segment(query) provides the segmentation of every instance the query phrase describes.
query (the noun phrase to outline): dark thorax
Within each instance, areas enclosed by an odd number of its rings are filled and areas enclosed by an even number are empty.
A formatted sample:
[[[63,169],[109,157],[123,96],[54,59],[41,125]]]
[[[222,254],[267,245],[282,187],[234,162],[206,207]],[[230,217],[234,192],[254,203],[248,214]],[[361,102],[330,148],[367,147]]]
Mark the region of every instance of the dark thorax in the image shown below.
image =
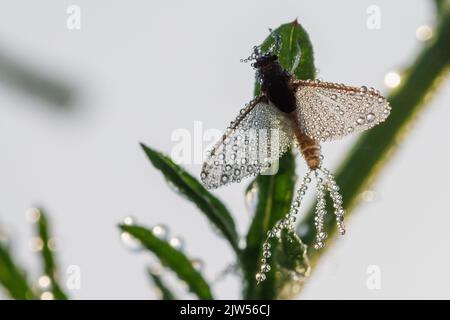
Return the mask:
[[[280,65],[276,55],[268,55],[257,58],[254,66],[257,70],[260,81],[262,93],[268,98],[270,102],[280,110],[286,113],[290,113],[295,110],[296,106],[294,92],[290,85],[292,76]]]

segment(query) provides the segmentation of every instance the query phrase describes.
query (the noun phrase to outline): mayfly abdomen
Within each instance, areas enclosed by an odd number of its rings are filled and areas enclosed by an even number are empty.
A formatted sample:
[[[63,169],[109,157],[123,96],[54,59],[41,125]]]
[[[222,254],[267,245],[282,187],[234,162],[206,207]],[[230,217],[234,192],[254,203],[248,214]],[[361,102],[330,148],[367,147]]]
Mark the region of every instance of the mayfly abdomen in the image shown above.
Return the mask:
[[[314,140],[305,134],[300,132],[299,134],[296,134],[297,141],[299,145],[301,153],[310,169],[313,170],[317,169],[320,165],[321,157],[320,149],[320,145]]]
[[[321,160],[321,156],[320,147],[319,143],[314,140],[304,133],[302,131],[299,124],[297,116],[294,112],[289,114],[289,117],[292,122],[293,131],[295,135],[296,141],[303,157],[305,160],[309,168],[312,170],[319,168]]]

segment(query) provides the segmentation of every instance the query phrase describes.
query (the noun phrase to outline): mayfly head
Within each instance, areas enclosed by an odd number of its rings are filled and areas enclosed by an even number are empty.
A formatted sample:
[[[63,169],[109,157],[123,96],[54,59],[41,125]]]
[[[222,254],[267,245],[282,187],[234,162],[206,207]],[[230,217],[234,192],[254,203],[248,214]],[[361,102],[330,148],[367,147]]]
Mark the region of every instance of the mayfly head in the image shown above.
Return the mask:
[[[278,32],[269,29],[270,34],[273,39],[273,42],[267,51],[263,52],[260,46],[254,46],[252,54],[248,57],[244,59],[241,59],[241,62],[248,63],[246,62],[255,61],[252,65],[253,67],[258,69],[264,67],[277,60],[281,49],[282,42],[281,37]]]
[[[265,68],[273,64],[273,62],[278,60],[278,56],[274,54],[264,54],[266,55],[262,55],[256,58],[256,62],[252,64],[254,68],[259,69]]]

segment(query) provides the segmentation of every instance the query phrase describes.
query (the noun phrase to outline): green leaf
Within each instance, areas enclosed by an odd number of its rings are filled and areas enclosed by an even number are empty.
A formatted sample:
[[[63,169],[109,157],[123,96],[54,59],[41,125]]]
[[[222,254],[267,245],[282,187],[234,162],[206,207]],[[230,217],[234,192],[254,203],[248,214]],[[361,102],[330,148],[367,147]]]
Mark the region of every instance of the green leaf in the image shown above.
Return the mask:
[[[24,272],[17,265],[14,261],[7,247],[0,242],[0,283],[10,297],[14,299],[23,300],[32,299],[36,299],[36,297],[28,284],[26,276]]]
[[[56,264],[53,250],[50,248],[49,244],[51,240],[49,222],[43,209],[39,209],[40,215],[37,224],[37,232],[39,236],[43,243],[43,247],[40,253],[44,273],[51,279],[52,292],[56,300],[64,300],[68,299],[67,295],[64,292],[59,282],[57,265]]]
[[[140,241],[144,247],[155,254],[164,265],[174,271],[181,280],[185,281],[191,291],[197,295],[201,299],[213,299],[210,289],[208,284],[202,276],[192,265],[191,261],[181,252],[172,247],[169,243],[154,236],[152,232],[144,227],[135,225],[119,225],[123,232],[127,232]]]
[[[289,152],[281,158],[279,165],[279,170],[276,175],[266,176],[261,175],[256,178],[258,193],[258,201],[255,214],[247,236],[247,245],[245,249],[242,262],[244,267],[246,280],[247,281],[244,293],[245,297],[249,299],[271,299],[276,296],[275,287],[275,276],[276,270],[273,270],[267,274],[267,279],[258,286],[254,277],[259,270],[262,250],[262,245],[266,238],[268,230],[280,219],[289,212],[290,207],[293,195],[295,172],[295,163],[293,154]]]
[[[402,84],[388,98],[392,107],[391,114],[384,124],[377,126],[361,136],[339,168],[336,178],[337,182],[341,189],[346,210],[348,216],[357,204],[358,197],[362,190],[376,178],[403,136],[405,132],[419,111],[424,108],[430,97],[436,90],[437,86],[444,79],[443,75],[450,65],[450,13],[448,12],[442,18],[434,39],[426,46],[413,64],[402,76]],[[300,225],[298,230],[307,230],[299,235],[308,245],[314,242],[314,205]],[[334,219],[327,219],[324,227],[335,233],[336,231]],[[312,251],[310,256],[312,264],[323,254],[324,250]],[[333,217],[329,213],[327,217]]]
[[[434,4],[436,12],[436,14],[438,17],[439,18],[450,8],[450,4],[449,1],[445,0],[434,0]]]
[[[277,297],[276,266],[267,275],[267,279],[258,286],[256,282],[255,275],[259,270],[263,242],[265,241],[268,230],[280,219],[289,212],[293,196],[295,184],[295,159],[292,153],[288,151],[280,160],[278,173],[274,175],[260,175],[255,179],[258,190],[258,202],[255,214],[247,235],[247,245],[242,258],[242,262],[246,281],[244,291],[244,297],[250,299],[272,299]],[[315,70],[312,46],[308,35],[301,25],[296,21],[282,25],[274,31],[282,38],[282,44],[279,56],[280,63],[286,70],[290,71],[294,65],[296,58],[301,49],[301,59],[294,73],[298,79],[313,79],[315,75]],[[261,49],[265,53],[274,41],[270,35],[262,44]],[[259,93],[259,85],[255,84],[255,94]]]
[[[285,228],[281,233],[281,238],[278,244],[274,248],[274,259],[280,272],[277,275],[277,298],[285,299],[296,295],[300,290],[304,282],[309,275],[311,270],[308,257],[307,256],[307,246],[303,244],[299,237],[293,232],[287,231]]]
[[[296,78],[304,80],[310,79],[314,79],[316,74],[316,69],[314,63],[314,59],[313,48],[309,38],[309,36],[302,26],[296,21],[282,25],[273,31],[281,37],[281,46],[280,53],[278,57],[280,63],[286,70],[290,72],[296,62],[297,57],[300,53],[300,60],[293,72]],[[274,43],[274,40],[272,36],[268,36],[261,45],[261,52],[267,52]],[[259,94],[260,90],[258,81],[256,81],[254,93],[256,97]]]
[[[229,242],[235,251],[239,254],[239,237],[235,227],[234,221],[231,215],[222,202],[205,189],[199,181],[190,175],[179,166],[174,163],[171,159],[161,153],[141,144],[142,147],[149,159],[155,167],[161,171],[167,180],[171,183],[185,196],[196,205],[219,230]]]
[[[300,273],[307,274],[309,269],[309,263],[306,255],[307,247],[294,232],[290,232],[284,228],[281,233],[280,244],[276,248],[274,258],[280,267]]]
[[[162,300],[177,300],[177,299],[170,289],[167,286],[159,275],[155,273],[148,269],[148,273],[153,283],[158,290],[160,294]]]

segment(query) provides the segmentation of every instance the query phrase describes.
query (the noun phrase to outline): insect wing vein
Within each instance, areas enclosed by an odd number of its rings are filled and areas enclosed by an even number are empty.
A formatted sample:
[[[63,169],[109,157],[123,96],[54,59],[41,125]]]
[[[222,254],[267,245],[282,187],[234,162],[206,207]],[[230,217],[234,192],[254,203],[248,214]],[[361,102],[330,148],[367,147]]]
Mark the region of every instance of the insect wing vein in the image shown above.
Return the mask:
[[[201,173],[201,179],[207,188],[212,189],[234,182],[239,182],[244,178],[267,172],[285,151],[289,149],[293,136],[291,128],[291,122],[285,114],[266,101],[263,95],[251,101],[240,113],[227,129],[222,138],[206,156]]]
[[[389,114],[391,109],[387,100],[372,88],[368,89],[364,86],[360,87],[353,87],[332,83],[307,80],[295,80],[296,91],[297,115],[302,131],[317,141],[335,140],[353,132],[360,132],[368,129],[380,123],[385,121]]]

